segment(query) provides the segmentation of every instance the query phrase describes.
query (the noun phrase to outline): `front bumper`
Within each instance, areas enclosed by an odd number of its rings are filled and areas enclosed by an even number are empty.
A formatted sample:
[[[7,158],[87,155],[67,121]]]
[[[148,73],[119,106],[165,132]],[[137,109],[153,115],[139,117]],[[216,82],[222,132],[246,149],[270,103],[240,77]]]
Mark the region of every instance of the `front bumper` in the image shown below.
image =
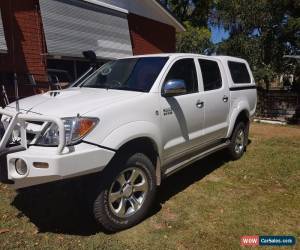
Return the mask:
[[[7,172],[8,180],[12,181],[11,187],[17,189],[50,182],[75,177],[97,172],[103,170],[113,157],[116,152],[85,143],[81,143],[75,146],[65,147],[61,154],[57,154],[57,148],[53,147],[46,147],[32,146],[23,151],[7,154]],[[25,175],[18,174],[15,168],[15,163],[17,159],[23,159],[26,163],[28,169]]]
[[[96,145],[92,145],[84,142],[73,146],[67,146],[65,140],[65,131],[63,121],[58,117],[24,113],[19,112],[15,113],[0,108],[0,114],[9,118],[8,124],[5,128],[4,134],[0,140],[0,174],[1,180],[10,184],[17,189],[68,178],[84,175],[100,171],[110,162],[115,153],[114,151],[102,148]],[[47,123],[54,123],[58,126],[59,134],[59,143],[57,147],[52,147],[30,146],[27,139],[28,132],[34,133],[36,138],[40,135],[46,127]],[[12,146],[8,146],[12,137],[14,131],[16,127],[20,130],[20,141],[19,145]],[[20,175],[16,169],[16,161],[21,158],[26,164],[25,170]],[[32,122],[41,122],[43,124],[32,130]]]

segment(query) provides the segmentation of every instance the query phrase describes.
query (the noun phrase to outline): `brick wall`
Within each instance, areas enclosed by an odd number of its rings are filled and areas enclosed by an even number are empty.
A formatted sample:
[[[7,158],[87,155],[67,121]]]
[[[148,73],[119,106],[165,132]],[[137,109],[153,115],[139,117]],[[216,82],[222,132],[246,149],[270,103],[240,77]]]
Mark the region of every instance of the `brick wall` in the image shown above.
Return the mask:
[[[166,24],[161,23],[147,18],[132,14],[128,14],[128,18],[130,33],[132,42],[133,52],[136,55],[143,54],[164,53],[175,52],[176,34],[175,28]]]
[[[8,54],[0,54],[0,73],[4,74],[7,73],[9,74],[15,71],[20,75],[29,73],[34,75],[35,79],[39,82],[46,82],[46,71],[45,48],[44,37],[42,29],[42,23],[38,5],[38,0],[28,0],[24,1],[16,0],[10,0],[8,1],[0,1],[0,5],[8,51]]]

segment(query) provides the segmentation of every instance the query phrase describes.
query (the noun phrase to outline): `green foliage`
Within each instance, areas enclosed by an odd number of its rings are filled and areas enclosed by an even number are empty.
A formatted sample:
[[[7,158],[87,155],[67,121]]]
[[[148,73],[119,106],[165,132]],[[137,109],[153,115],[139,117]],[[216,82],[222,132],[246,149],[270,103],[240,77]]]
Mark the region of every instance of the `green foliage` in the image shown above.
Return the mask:
[[[208,20],[209,18],[210,10],[213,6],[213,0],[161,0],[161,3],[167,7],[177,18],[179,21],[184,22],[188,21],[192,24],[190,25],[196,26],[207,27]]]
[[[224,0],[216,2],[215,10],[216,18],[212,20],[212,24],[223,26],[230,34],[230,38],[219,45],[219,53],[243,57],[249,61],[258,80],[263,79],[270,79],[276,73],[281,73],[283,69],[283,55],[288,54],[296,54],[300,52],[299,46],[300,44],[300,20],[299,16],[300,10],[300,1],[294,0]]]
[[[160,0],[186,27],[187,31],[178,35],[177,44],[177,50],[180,52],[191,52],[200,53],[215,48],[210,41],[210,27],[214,26],[218,26],[222,27],[229,32],[230,38],[217,45],[217,53],[241,57],[249,61],[257,80],[264,79],[271,79],[275,74],[283,72],[283,55],[300,53],[300,0]]]
[[[176,46],[177,52],[188,53],[197,53],[202,54],[206,52],[208,48],[212,48],[214,46],[213,45],[210,40],[211,34],[211,33],[207,28],[203,27],[197,27],[193,26],[188,22],[184,22],[184,25],[186,29],[186,31],[177,35],[177,41]]]
[[[261,51],[260,47],[261,45],[259,39],[256,37],[247,37],[249,36],[243,34],[239,34],[232,37],[226,41],[223,42],[218,45],[218,53],[223,54],[225,54],[231,56],[240,57],[245,59],[252,65],[258,65],[260,60],[261,55]]]
[[[166,6],[176,17],[180,21],[182,22],[186,29],[186,32],[180,33],[177,36],[177,42],[176,44],[177,52],[190,53],[206,53],[214,48],[213,44],[210,40],[211,36],[211,33],[208,27],[208,22],[210,10],[212,7],[213,0],[161,0],[162,4]]]

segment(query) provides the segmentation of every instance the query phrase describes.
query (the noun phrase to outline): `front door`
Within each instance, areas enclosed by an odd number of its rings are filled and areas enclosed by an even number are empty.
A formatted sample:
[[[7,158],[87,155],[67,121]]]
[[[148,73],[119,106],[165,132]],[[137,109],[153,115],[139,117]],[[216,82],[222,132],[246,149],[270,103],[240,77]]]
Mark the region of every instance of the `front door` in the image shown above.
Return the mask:
[[[182,80],[186,83],[187,94],[171,97],[161,97],[161,109],[162,119],[161,124],[163,148],[164,152],[163,163],[166,164],[183,156],[186,152],[196,145],[198,137],[200,138],[204,120],[204,110],[200,103],[200,98],[197,73],[194,58],[186,58],[175,61],[169,70],[164,80],[164,84],[170,80]]]

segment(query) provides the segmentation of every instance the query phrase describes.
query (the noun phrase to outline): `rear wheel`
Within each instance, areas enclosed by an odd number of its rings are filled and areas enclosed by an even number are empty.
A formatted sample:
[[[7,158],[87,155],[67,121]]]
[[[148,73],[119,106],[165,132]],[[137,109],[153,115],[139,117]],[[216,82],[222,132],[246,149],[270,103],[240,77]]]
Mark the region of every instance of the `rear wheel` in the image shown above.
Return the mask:
[[[108,231],[119,231],[130,227],[138,223],[145,218],[153,202],[156,190],[155,175],[154,167],[150,159],[146,155],[139,153],[134,153],[126,160],[119,159],[109,167],[102,177],[106,184],[98,192],[93,205],[94,218]]]
[[[232,159],[236,160],[240,158],[241,158],[245,151],[247,145],[248,139],[248,134],[247,127],[244,122],[239,122],[235,127],[232,135],[230,144],[228,148],[229,154],[230,155]]]

